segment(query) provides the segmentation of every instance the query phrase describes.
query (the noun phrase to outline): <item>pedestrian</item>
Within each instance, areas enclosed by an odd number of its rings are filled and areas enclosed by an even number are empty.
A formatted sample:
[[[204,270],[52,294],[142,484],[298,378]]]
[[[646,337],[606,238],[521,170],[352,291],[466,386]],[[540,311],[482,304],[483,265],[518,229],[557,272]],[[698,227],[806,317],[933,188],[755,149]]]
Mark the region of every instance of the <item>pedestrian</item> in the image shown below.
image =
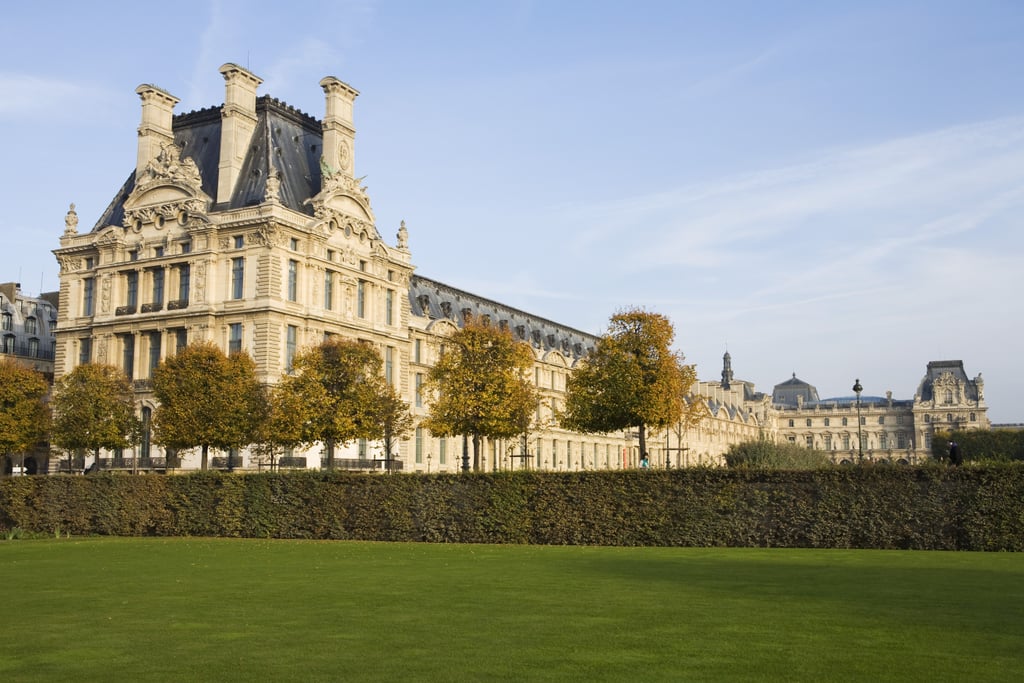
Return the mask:
[[[953,441],[949,441],[949,455],[950,461],[953,466],[960,466],[962,463],[962,457],[957,442]]]
[[[649,468],[650,464],[648,455],[645,451],[642,455],[640,463],[641,468]]]

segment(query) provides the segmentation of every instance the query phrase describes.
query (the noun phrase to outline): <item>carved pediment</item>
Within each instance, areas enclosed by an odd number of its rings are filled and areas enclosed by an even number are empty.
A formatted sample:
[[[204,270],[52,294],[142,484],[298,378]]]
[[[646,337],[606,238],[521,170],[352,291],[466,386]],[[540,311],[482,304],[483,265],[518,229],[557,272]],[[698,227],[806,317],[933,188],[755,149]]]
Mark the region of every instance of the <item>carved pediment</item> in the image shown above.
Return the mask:
[[[335,171],[321,157],[321,169],[322,181],[321,192],[314,197],[307,201],[313,205],[315,215],[319,218],[325,217],[326,213],[333,210],[371,223],[375,223],[366,186],[361,185],[364,178],[355,178],[342,171]]]
[[[190,158],[181,158],[181,148],[172,143],[163,146],[159,155],[151,161],[136,179],[135,186],[124,205],[125,212],[124,227],[139,232],[144,224],[153,223],[159,230],[172,220],[183,226],[188,224],[191,218],[206,213],[211,203],[211,198],[202,191],[202,178],[196,163]]]

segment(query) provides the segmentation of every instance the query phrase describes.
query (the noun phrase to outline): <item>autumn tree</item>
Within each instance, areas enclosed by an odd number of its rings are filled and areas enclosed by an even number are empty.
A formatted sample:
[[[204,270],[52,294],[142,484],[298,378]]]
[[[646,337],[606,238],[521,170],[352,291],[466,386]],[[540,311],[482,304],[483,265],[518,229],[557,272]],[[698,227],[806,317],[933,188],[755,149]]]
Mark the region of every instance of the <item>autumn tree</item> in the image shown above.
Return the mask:
[[[645,454],[647,429],[662,430],[681,420],[687,408],[683,399],[696,379],[695,367],[683,364],[683,356],[670,348],[674,338],[673,324],[663,315],[635,308],[622,311],[612,316],[608,330],[598,341],[594,350],[585,361],[568,379],[565,405],[559,420],[562,426],[575,431],[604,433],[631,428],[638,429],[640,452]]]
[[[103,364],[85,364],[77,367],[57,382],[52,403],[53,421],[51,440],[53,444],[70,452],[82,449],[93,452],[98,466],[101,449],[127,448],[137,443],[140,434],[141,424],[135,413],[134,393],[128,377],[119,368]]]
[[[534,362],[533,350],[526,344],[515,340],[509,331],[488,325],[477,319],[471,319],[444,341],[444,352],[428,374],[423,388],[431,397],[428,416],[423,424],[436,436],[456,436],[471,437],[473,444],[473,470],[480,470],[480,437],[493,439],[518,437],[527,431],[537,402],[537,392],[529,378]],[[463,470],[469,469],[464,459]]]
[[[174,449],[202,448],[201,469],[207,470],[209,448],[225,450],[240,448],[258,440],[258,427],[265,418],[267,409],[266,391],[256,377],[255,362],[245,352],[226,355],[211,342],[199,342],[188,346],[176,355],[163,360],[152,373],[153,391],[160,404],[153,417],[155,442]]]
[[[371,420],[379,431],[380,436],[384,449],[387,470],[391,472],[394,452],[399,441],[406,437],[412,432],[414,425],[414,419],[408,408],[408,404],[400,396],[395,388],[385,383],[371,410]]]
[[[0,456],[11,456],[21,453],[23,462],[24,452],[33,448],[46,438],[49,424],[49,412],[46,402],[49,386],[43,376],[34,370],[20,365],[10,360],[0,360]]]
[[[383,359],[370,344],[331,336],[319,345],[299,352],[293,360],[294,374],[285,377],[273,394],[278,410],[272,411],[281,434],[275,438],[281,443],[300,444],[324,443],[327,451],[327,467],[333,469],[335,446],[346,444],[358,438],[379,439],[384,436],[380,403],[389,388],[381,371]]]

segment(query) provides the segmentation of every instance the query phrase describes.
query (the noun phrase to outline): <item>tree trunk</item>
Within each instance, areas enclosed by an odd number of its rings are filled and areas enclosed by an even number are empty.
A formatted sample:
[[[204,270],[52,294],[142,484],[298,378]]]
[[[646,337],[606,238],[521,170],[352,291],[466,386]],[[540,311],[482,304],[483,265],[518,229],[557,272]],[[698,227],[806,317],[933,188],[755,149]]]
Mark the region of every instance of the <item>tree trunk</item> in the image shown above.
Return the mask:
[[[330,471],[334,469],[334,438],[330,438],[326,440],[327,456],[327,467]]]
[[[480,454],[480,448],[481,438],[479,434],[473,434],[473,448],[474,452],[473,469],[475,471],[481,471]]]
[[[205,444],[202,446],[201,457],[201,470],[205,472],[208,468],[208,458],[209,446]]]
[[[641,423],[639,426],[639,444],[640,456],[641,460],[644,458],[647,452],[646,447],[646,431],[645,424]]]

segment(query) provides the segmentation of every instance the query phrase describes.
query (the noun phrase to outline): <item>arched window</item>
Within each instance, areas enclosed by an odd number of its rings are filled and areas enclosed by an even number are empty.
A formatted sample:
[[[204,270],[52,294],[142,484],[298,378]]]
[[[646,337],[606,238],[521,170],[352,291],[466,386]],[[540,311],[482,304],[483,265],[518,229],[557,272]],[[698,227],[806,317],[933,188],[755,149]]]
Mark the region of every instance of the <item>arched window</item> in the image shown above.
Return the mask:
[[[951,390],[947,389],[945,392],[944,404],[953,404],[953,393]]]

